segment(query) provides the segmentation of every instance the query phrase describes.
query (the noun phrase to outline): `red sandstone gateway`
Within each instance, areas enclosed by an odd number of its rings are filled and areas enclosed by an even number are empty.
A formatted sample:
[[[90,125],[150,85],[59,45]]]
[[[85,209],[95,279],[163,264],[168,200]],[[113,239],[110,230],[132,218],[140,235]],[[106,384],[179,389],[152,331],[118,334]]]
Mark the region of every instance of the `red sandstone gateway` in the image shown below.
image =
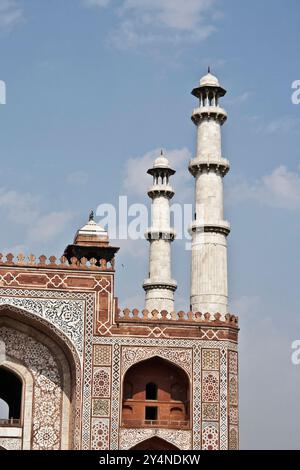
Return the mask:
[[[229,224],[223,218],[223,178],[229,169],[229,163],[221,156],[221,126],[226,120],[227,114],[219,105],[219,99],[226,93],[215,76],[208,72],[192,92],[199,100],[199,106],[193,111],[192,118],[197,127],[197,153],[188,167],[196,182],[195,199],[196,213],[191,225],[192,247],[190,311],[177,313],[174,308],[174,294],[177,285],[171,274],[171,243],[176,235],[170,225],[169,199],[175,194],[169,180],[173,172],[165,155],[158,156],[149,172],[153,177],[153,185],[148,192],[153,204],[152,225],[146,235],[150,245],[149,276],[143,286],[146,294],[144,311],[119,309],[114,285],[116,247],[110,246],[108,233],[95,222],[92,213],[87,224],[78,231],[72,244],[68,245],[61,259],[9,254],[0,258],[0,398],[7,403],[7,414],[0,419],[0,447],[7,449],[88,449],[101,450],[116,449],[167,450],[238,449],[238,319],[228,312],[226,239],[230,231]]]

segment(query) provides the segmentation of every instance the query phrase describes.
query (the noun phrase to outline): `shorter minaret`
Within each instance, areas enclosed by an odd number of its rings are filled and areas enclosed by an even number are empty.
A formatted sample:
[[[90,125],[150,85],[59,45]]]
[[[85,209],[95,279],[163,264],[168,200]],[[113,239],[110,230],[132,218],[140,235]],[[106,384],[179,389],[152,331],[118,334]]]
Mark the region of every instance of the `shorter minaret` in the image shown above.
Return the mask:
[[[145,237],[150,242],[149,265],[149,278],[145,280],[143,287],[146,293],[145,300],[145,308],[150,311],[155,310],[166,310],[171,313],[174,309],[174,293],[177,287],[177,283],[171,277],[171,243],[175,237],[175,231],[170,226],[170,206],[169,201],[174,195],[173,189],[169,183],[170,176],[174,175],[175,171],[170,167],[168,159],[162,153],[155,161],[153,167],[146,172],[153,177],[153,185],[148,191],[148,196],[152,199],[151,212],[152,219],[151,226],[146,232]]]

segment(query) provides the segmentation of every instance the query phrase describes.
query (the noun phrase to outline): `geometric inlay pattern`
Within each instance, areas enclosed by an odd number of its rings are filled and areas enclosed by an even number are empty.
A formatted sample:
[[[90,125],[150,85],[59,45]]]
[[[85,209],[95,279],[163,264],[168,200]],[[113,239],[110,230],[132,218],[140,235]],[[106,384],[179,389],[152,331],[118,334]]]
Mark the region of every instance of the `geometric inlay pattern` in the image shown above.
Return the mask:
[[[232,450],[238,450],[238,428],[236,427],[230,427],[229,432],[229,449]]]
[[[21,439],[15,438],[11,438],[7,437],[9,438],[0,438],[0,446],[7,450],[21,450],[22,443]]]
[[[110,400],[108,399],[93,399],[92,402],[92,415],[95,417],[105,417],[109,416],[110,404]]]
[[[217,403],[203,403],[202,406],[202,417],[203,421],[218,421],[219,419],[219,404]]]
[[[237,374],[238,372],[238,356],[237,352],[233,351],[230,351],[228,352],[229,356],[229,373],[233,374]]]
[[[93,377],[93,397],[109,397],[110,395],[110,368],[106,367],[107,368],[101,367],[103,368],[96,367],[98,368],[94,368]]]
[[[218,450],[219,446],[219,438],[218,427],[212,423],[209,424],[203,423],[202,438],[202,449],[205,450]]]
[[[92,421],[92,429],[91,434],[92,438],[91,447],[92,450],[105,450],[109,449],[109,419],[105,418],[93,418]]]
[[[229,401],[230,405],[237,405],[238,403],[238,386],[237,377],[234,375],[229,375]]]
[[[218,372],[207,372],[203,371],[202,378],[202,401],[205,402],[218,402],[219,400],[219,376]]]
[[[202,369],[205,370],[215,370],[219,371],[220,366],[219,355],[220,355],[219,350],[209,349],[203,349],[202,352]]]
[[[99,344],[95,345],[94,346],[93,362],[95,366],[110,366],[111,364],[111,346],[107,345],[97,345]]]

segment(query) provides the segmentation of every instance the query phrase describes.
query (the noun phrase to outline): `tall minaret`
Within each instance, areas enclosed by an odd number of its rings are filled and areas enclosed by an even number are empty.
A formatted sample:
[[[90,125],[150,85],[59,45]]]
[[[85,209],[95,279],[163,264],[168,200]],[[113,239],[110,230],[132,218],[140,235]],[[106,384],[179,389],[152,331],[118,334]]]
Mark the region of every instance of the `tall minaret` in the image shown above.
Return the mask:
[[[146,172],[153,176],[153,185],[148,191],[148,195],[152,200],[151,211],[152,221],[152,225],[146,232],[145,236],[150,243],[149,264],[149,278],[145,280],[143,287],[145,291],[145,308],[150,311],[155,310],[166,310],[171,313],[174,309],[174,293],[177,287],[177,283],[171,278],[171,243],[175,237],[175,232],[170,226],[170,206],[169,201],[174,195],[173,189],[169,183],[170,176],[176,172],[170,167],[169,162],[162,153],[155,161],[153,167]]]
[[[223,317],[228,311],[227,264],[227,243],[226,238],[230,231],[230,224],[224,220],[223,209],[223,178],[229,170],[229,162],[222,157],[221,144],[221,127],[228,117],[225,110],[219,106],[219,98],[224,96],[226,92],[220,85],[218,80],[208,69],[208,74],[201,78],[199,85],[192,90],[192,94],[199,99],[199,106],[193,110],[192,119],[197,128],[197,148],[195,158],[190,161],[189,170],[195,179],[195,216],[190,229],[192,240],[191,287],[191,294],[190,301],[192,311],[208,312],[213,313],[219,312]]]

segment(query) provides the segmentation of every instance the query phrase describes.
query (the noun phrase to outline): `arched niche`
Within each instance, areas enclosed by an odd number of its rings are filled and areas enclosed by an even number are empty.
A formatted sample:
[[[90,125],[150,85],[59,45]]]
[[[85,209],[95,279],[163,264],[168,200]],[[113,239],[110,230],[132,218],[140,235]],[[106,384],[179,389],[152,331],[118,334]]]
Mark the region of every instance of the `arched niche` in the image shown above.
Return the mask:
[[[125,374],[123,381],[122,412],[122,426],[131,428],[136,427],[156,427],[173,429],[174,428],[189,429],[190,425],[190,383],[189,378],[186,372],[176,364],[158,356],[155,356],[150,358],[136,363],[129,368]],[[132,389],[130,397],[128,396],[126,383],[132,384]],[[128,406],[132,410],[130,414],[128,412]]]
[[[149,451],[154,450],[180,450],[176,446],[165,440],[156,436],[153,437],[145,440],[139,443],[130,449],[131,450],[145,450]]]

